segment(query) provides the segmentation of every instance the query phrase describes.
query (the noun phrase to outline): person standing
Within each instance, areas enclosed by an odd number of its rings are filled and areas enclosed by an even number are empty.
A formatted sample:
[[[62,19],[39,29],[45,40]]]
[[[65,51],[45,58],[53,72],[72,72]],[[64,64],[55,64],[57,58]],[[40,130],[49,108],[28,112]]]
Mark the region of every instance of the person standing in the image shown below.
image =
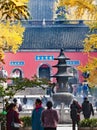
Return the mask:
[[[35,108],[33,109],[31,119],[32,117],[31,121],[32,119],[32,130],[43,130],[43,129],[41,121],[41,114],[44,109],[42,106],[42,102],[41,99],[37,98],[35,102]]]
[[[84,97],[88,96],[89,87],[88,84],[84,84],[83,87],[83,95]]]
[[[82,90],[82,84],[81,82],[78,86],[77,90],[78,96],[81,96]]]
[[[95,102],[96,112],[97,110],[97,99]]]
[[[41,117],[43,128],[44,126],[44,130],[56,130],[59,119],[59,117],[57,111],[53,109],[52,108],[53,105],[51,101],[48,101],[46,105],[47,107],[47,109],[43,110]]]
[[[75,130],[76,128],[76,123],[78,126],[78,124],[80,120],[80,113],[82,108],[81,107],[79,103],[77,102],[79,101],[73,100],[72,104],[70,106],[70,116],[72,120],[72,130]]]
[[[23,123],[19,118],[19,113],[17,112],[17,108],[16,104],[12,103],[9,105],[9,107],[7,112],[6,119],[7,123],[6,124],[7,130],[19,130],[19,128],[16,128],[12,127],[12,123],[14,120],[15,123],[19,123],[21,127],[22,125],[23,127]]]
[[[15,103],[17,107],[17,109],[19,112],[22,111],[22,106],[19,96],[16,100],[16,98],[13,99],[13,103]]]
[[[28,104],[27,103],[27,99],[26,95],[24,95],[23,102],[24,105]]]
[[[82,105],[82,111],[85,119],[86,119],[90,118],[91,114],[94,116],[94,112],[92,104],[90,103],[87,97],[85,97],[83,102]]]

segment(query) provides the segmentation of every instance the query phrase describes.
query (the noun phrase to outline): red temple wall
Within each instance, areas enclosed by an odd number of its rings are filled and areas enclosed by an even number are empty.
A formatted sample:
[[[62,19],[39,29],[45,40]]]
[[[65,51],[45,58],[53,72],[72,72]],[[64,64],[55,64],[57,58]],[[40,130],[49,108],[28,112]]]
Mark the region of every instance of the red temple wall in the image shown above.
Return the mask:
[[[40,65],[45,63],[46,64],[50,65],[52,73],[52,75],[55,74],[57,69],[56,68],[52,68],[52,66],[57,64],[57,61],[55,60],[36,60],[36,56],[53,56],[54,58],[58,57],[59,53],[60,52],[56,52],[52,51],[50,52],[46,51],[42,51],[44,52],[17,52],[16,54],[10,53],[5,53],[5,63],[4,68],[8,73],[8,75],[9,77],[13,69],[18,68],[22,70],[23,74],[24,77],[31,78],[31,76],[35,75],[36,74],[37,76],[38,72],[38,69]],[[72,60],[77,60],[81,62],[79,63],[84,65],[86,64],[88,59],[88,55],[84,53],[80,52],[65,52],[65,56],[70,58]],[[22,65],[9,65],[11,64],[9,63],[14,61],[18,61],[16,62],[23,61],[24,63],[24,65],[20,66]],[[97,57],[97,53],[95,52],[93,52],[89,55]],[[80,77],[81,79],[81,76]]]

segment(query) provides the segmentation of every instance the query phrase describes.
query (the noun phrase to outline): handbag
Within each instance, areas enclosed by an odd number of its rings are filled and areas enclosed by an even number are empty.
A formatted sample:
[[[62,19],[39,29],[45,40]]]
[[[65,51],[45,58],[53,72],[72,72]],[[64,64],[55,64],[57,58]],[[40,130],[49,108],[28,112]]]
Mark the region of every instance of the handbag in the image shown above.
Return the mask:
[[[21,126],[21,124],[19,123],[15,123],[14,120],[14,111],[13,113],[13,118],[11,123],[11,127],[16,128],[20,128]]]
[[[20,128],[21,124],[20,126],[20,123],[17,123],[13,122],[12,121],[11,126],[15,128]]]

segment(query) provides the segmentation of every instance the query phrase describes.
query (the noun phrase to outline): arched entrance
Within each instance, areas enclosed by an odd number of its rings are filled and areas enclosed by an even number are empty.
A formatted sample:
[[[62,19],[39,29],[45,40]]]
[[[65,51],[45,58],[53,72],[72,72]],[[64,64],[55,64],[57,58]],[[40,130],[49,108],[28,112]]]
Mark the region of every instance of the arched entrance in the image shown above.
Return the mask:
[[[22,78],[23,76],[21,69],[17,68],[15,68],[12,72],[12,77],[15,78]]]
[[[39,68],[39,78],[45,78],[49,80],[50,80],[50,67],[46,64],[42,64]]]

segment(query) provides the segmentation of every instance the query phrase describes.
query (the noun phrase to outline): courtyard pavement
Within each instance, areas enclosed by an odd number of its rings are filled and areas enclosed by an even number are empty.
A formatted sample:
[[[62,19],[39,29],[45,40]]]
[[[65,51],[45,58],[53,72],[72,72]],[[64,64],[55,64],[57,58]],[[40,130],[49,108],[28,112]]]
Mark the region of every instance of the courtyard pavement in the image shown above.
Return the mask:
[[[58,124],[57,130],[72,130],[72,124]],[[75,129],[77,130],[77,128]]]

